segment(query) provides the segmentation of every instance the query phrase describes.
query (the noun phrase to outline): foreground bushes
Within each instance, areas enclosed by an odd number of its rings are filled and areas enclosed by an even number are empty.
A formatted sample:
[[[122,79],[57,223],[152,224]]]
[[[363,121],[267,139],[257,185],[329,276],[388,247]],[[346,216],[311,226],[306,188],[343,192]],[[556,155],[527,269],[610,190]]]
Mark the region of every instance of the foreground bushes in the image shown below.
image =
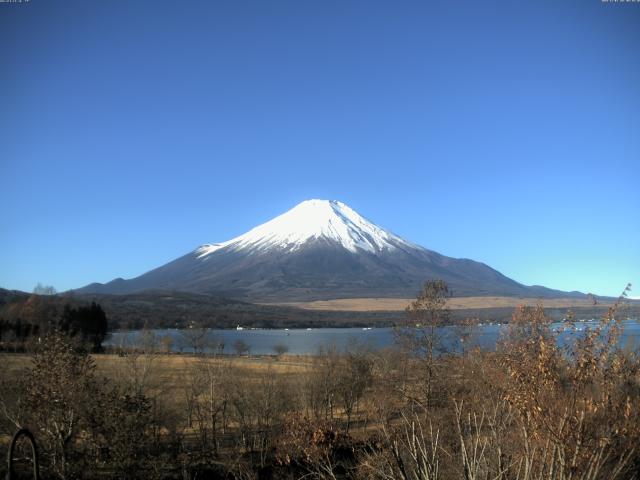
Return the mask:
[[[421,314],[421,327],[405,333],[397,349],[375,353],[355,344],[347,353],[327,348],[313,359],[313,365],[301,375],[266,367],[249,375],[230,357],[201,356],[183,365],[176,385],[169,389],[166,372],[158,368],[159,353],[151,347],[145,353],[122,351],[121,370],[107,372],[109,381],[99,374],[93,357],[74,348],[62,335],[47,336],[33,358],[33,364],[19,383],[5,384],[2,411],[7,434],[19,425],[32,429],[43,452],[43,470],[47,478],[257,478],[440,479],[497,480],[633,478],[640,465],[640,361],[635,351],[621,349],[617,341],[622,327],[614,306],[598,327],[579,336],[569,346],[558,347],[557,336],[541,308],[523,307],[516,310],[509,330],[495,353],[468,349],[453,356],[439,351],[432,324],[442,320],[444,304],[437,299],[414,305],[413,322]],[[439,295],[444,291],[432,288],[431,294]],[[469,329],[460,331],[469,340]],[[565,329],[575,329],[569,320]]]

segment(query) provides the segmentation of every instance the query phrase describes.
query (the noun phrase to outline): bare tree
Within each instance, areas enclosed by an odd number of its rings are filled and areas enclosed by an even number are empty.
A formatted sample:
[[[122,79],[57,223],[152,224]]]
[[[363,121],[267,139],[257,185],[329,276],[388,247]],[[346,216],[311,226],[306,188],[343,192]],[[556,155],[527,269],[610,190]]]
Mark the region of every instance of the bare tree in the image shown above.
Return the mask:
[[[439,329],[449,322],[450,314],[446,304],[450,292],[445,281],[439,280],[426,281],[420,294],[406,309],[408,320],[407,326],[398,332],[398,340],[414,354],[421,364],[421,369],[424,373],[421,380],[422,388],[421,399],[417,399],[422,406],[428,409],[432,406],[435,371],[435,358],[437,354],[443,352],[443,348]]]
[[[153,331],[145,329],[140,332],[136,340],[127,335],[123,335],[121,341],[118,352],[119,356],[124,359],[124,367],[118,375],[120,382],[125,384],[125,388],[134,395],[141,395],[146,394],[155,371],[155,365],[159,355],[158,340],[156,335]]]
[[[230,384],[230,398],[233,415],[233,422],[238,425],[238,432],[237,443],[239,448],[259,453],[260,466],[264,466],[268,454],[273,448],[273,441],[283,422],[285,415],[296,409],[296,401],[289,384],[285,378],[270,367],[256,379],[248,379],[242,375],[234,375]]]
[[[192,322],[185,329],[181,330],[182,337],[184,338],[188,346],[192,349],[193,353],[197,355],[201,354],[211,345],[210,330],[196,323]]]
[[[277,344],[272,347],[272,348],[276,355],[277,356],[279,357],[283,355],[289,351],[289,347],[287,345],[283,344]]]
[[[233,347],[236,352],[237,355],[241,356],[245,354],[249,355],[250,350],[250,346],[243,340],[239,339],[233,343]]]
[[[46,285],[41,284],[43,283],[38,282],[36,286],[34,287],[33,292],[34,294],[41,295],[54,295],[58,292],[57,291],[54,286]]]
[[[195,428],[203,454],[209,451],[217,452],[219,431],[224,433],[227,425],[227,409],[229,401],[229,383],[231,375],[230,366],[226,359],[208,356],[199,358],[194,362],[190,362],[187,369],[187,383],[185,389],[189,425]]]
[[[311,412],[315,419],[327,421],[333,420],[336,407],[337,397],[338,372],[340,359],[340,355],[335,345],[319,347],[317,355],[314,358],[314,366],[312,372],[307,378],[304,387],[307,407]]]
[[[479,320],[476,318],[467,318],[457,323],[452,327],[453,343],[459,345],[459,351],[464,359],[472,349],[478,347]]]
[[[337,394],[341,402],[346,419],[345,433],[349,434],[349,431],[354,413],[356,413],[359,401],[363,396],[366,390],[372,384],[372,369],[373,363],[368,352],[364,349],[356,346],[342,356],[337,372],[336,387]]]
[[[172,353],[173,349],[174,342],[173,338],[169,335],[165,335],[160,338],[160,342],[162,345],[163,351],[167,354],[168,354]]]

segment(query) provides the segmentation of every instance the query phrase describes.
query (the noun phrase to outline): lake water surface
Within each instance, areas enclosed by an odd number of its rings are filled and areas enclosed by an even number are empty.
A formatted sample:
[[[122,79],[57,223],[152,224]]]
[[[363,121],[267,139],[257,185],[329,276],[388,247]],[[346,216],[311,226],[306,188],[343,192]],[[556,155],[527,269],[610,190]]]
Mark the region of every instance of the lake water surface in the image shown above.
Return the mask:
[[[303,355],[316,354],[320,348],[334,345],[341,350],[349,349],[354,343],[368,346],[374,349],[389,347],[394,344],[395,334],[393,328],[319,328],[315,329],[258,329],[230,330],[208,329],[200,341],[210,350],[223,344],[223,353],[235,353],[234,343],[241,340],[249,346],[251,354],[261,355],[274,353],[274,345],[284,345],[290,354]],[[173,329],[158,329],[145,333],[138,331],[115,331],[104,345],[130,347],[141,346],[151,340],[158,344],[167,343],[174,352],[190,353],[194,351],[194,339],[201,336],[196,332]],[[502,332],[506,329],[508,325],[486,324],[478,326],[466,343],[471,346],[479,346],[485,349],[493,349]],[[636,320],[627,320],[622,322],[624,326],[624,332],[620,340],[620,345],[640,347],[640,323]],[[460,350],[462,345],[461,340],[461,330],[455,327],[443,327],[437,330],[443,343],[448,350]],[[577,333],[562,332],[558,340],[563,343],[585,329],[594,327],[598,324],[597,320],[576,323]],[[563,323],[554,323],[551,328],[558,329],[563,328]]]

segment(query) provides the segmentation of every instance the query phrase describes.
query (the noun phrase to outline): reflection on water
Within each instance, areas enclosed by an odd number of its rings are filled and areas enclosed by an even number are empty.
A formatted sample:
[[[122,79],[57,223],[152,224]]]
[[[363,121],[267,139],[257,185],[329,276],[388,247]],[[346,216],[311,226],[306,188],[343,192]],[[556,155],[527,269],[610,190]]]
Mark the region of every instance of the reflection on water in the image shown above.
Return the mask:
[[[190,353],[200,346],[209,351],[220,350],[224,353],[231,354],[236,352],[236,344],[240,341],[248,346],[251,354],[275,354],[274,346],[285,346],[289,354],[304,355],[317,353],[320,347],[334,345],[341,350],[347,349],[355,343],[377,349],[389,347],[394,344],[395,333],[393,328],[319,328],[317,329],[260,329],[220,330],[216,329],[196,330],[159,329],[147,332],[135,331],[127,332],[121,331],[113,333],[105,345],[132,347],[152,343],[158,348],[170,350],[175,352]],[[493,349],[506,325],[484,324],[476,327],[469,338],[464,339],[465,348],[478,346],[485,349]],[[460,351],[466,332],[454,326],[437,329],[444,349],[450,351]],[[640,346],[640,325],[637,320],[628,320],[623,322],[624,332],[620,339],[621,346],[635,347]],[[562,344],[589,328],[595,327],[599,321],[592,321],[576,323],[577,333],[561,332],[558,341]],[[554,323],[551,328],[558,330],[562,329],[563,323]]]

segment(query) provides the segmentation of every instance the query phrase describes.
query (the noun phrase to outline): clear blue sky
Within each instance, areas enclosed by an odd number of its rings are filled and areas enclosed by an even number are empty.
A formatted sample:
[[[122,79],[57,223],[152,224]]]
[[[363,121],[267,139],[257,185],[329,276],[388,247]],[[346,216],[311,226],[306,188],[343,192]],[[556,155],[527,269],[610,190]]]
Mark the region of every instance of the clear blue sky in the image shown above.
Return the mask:
[[[410,240],[447,255],[481,260],[520,282],[615,296],[631,280],[640,296],[640,3],[603,3],[599,0],[539,1],[263,1],[74,1],[34,0],[24,3],[0,3],[0,287],[30,291],[38,281],[62,290],[139,274],[190,251],[201,243],[227,240],[309,198],[340,199],[377,223]]]

